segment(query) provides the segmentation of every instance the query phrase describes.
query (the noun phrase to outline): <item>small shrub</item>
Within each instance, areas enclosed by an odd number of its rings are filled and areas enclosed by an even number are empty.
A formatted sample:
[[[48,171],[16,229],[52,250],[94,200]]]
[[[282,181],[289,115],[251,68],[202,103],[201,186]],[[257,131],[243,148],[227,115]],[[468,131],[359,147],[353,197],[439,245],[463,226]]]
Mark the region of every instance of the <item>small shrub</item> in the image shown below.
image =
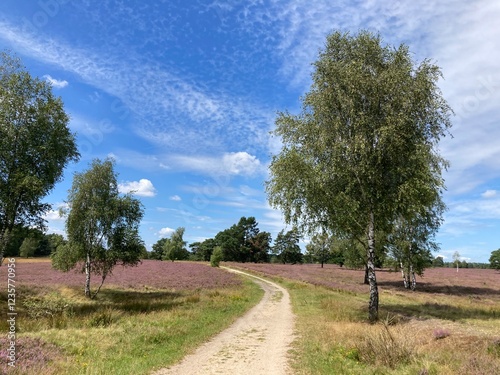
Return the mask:
[[[356,346],[358,356],[360,361],[370,364],[387,366],[393,369],[401,365],[410,363],[414,357],[414,343],[411,342],[412,335],[402,332],[397,335],[393,334],[386,323],[374,327],[364,335],[362,340]]]
[[[30,318],[36,319],[49,317],[51,318],[58,315],[62,315],[65,311],[69,309],[69,304],[64,300],[60,298],[53,298],[27,297],[22,303],[26,310]]]
[[[444,329],[436,329],[435,331],[434,329],[433,335],[436,340],[443,339],[449,336],[450,336],[450,332],[448,330]]]
[[[87,326],[94,328],[105,328],[116,322],[119,318],[119,314],[115,310],[111,309],[105,309],[107,310],[97,312],[91,315],[87,321]]]
[[[210,258],[210,263],[212,267],[219,267],[219,265],[222,260],[222,256],[223,256],[221,247],[217,246],[218,247],[215,247],[212,254]]]

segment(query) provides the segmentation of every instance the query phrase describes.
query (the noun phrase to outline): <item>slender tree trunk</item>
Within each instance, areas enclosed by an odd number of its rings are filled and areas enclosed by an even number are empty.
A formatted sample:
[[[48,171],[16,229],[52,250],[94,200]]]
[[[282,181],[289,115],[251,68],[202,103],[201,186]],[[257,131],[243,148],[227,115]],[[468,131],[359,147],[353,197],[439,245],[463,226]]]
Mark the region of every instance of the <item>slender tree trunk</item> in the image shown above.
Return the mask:
[[[0,233],[0,266],[3,264],[4,256],[6,249],[10,239],[11,233],[11,229],[10,231],[8,227]]]
[[[90,282],[91,276],[91,263],[90,254],[91,253],[87,252],[85,264],[85,272],[86,276],[85,287],[85,296],[91,298]]]
[[[369,265],[365,264],[365,269],[364,280],[364,284],[369,285],[368,270],[368,266]]]
[[[413,290],[413,292],[416,288],[416,280],[415,273],[412,266],[410,266],[411,268],[411,279],[412,277],[411,284],[411,290]]]
[[[408,289],[407,279],[406,278],[404,266],[402,261],[400,261],[401,272],[402,276],[405,289]]]
[[[91,298],[92,298],[92,299],[96,297],[96,296],[100,290],[104,282],[107,275],[107,274],[105,271],[102,276],[100,285],[99,286],[94,293]]]
[[[378,320],[379,297],[375,271],[375,236],[374,219],[374,215],[371,211],[368,229],[368,260],[367,264],[368,274],[368,279],[370,288],[369,311],[369,318],[370,322],[374,322]]]

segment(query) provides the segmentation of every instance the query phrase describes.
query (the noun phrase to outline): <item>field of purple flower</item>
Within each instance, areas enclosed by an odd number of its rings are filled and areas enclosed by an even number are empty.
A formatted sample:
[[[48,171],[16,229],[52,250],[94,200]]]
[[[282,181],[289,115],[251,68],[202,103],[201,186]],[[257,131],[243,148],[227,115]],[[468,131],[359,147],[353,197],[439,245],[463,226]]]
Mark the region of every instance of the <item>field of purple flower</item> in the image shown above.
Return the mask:
[[[461,269],[457,272],[455,268],[431,268],[424,271],[423,277],[417,277],[417,292],[463,296],[478,296],[487,297],[500,302],[500,272],[490,269]],[[364,271],[343,268],[336,265],[326,264],[323,268],[316,264],[293,265],[284,264],[229,263],[231,267],[257,272],[264,275],[281,277],[327,287],[336,290],[343,290],[358,293],[368,293],[368,286],[363,284],[364,276]],[[379,289],[396,291],[404,289],[400,273],[387,270],[376,270]]]
[[[241,315],[241,310],[252,304],[252,299],[239,294],[249,290],[238,276],[218,268],[213,268],[206,264],[190,262],[168,262],[145,260],[136,267],[116,267],[107,278],[95,301],[83,297],[85,274],[72,271],[65,273],[52,268],[50,261],[17,259],[15,263],[15,309],[17,313],[16,368],[8,367],[10,342],[6,335],[0,338],[0,374],[59,374],[66,365],[71,369],[63,373],[71,373],[75,368],[80,368],[76,373],[85,373],[85,367],[92,362],[101,342],[105,348],[117,340],[123,342],[135,340],[142,344],[130,344],[129,351],[144,346],[142,335],[156,325],[166,326],[185,325],[177,331],[172,329],[166,334],[156,328],[147,336],[161,335],[157,342],[168,341],[169,345],[180,348],[185,340],[186,332],[192,332],[189,337],[195,342],[230,322],[234,315]],[[7,296],[7,266],[2,266],[0,272],[4,277],[0,277],[0,314],[7,316],[8,309]],[[138,321],[136,332],[126,330],[122,338],[108,332],[130,321]],[[152,341],[149,355],[144,361],[155,356],[162,358],[161,353],[168,344],[156,345]],[[95,341],[93,349],[82,349],[89,345],[90,336],[100,334],[100,341]],[[92,276],[92,290],[100,284],[100,276]],[[9,328],[6,318],[0,325],[0,330],[7,332]],[[206,323],[203,329],[196,328],[197,319]],[[101,359],[96,366],[104,366],[112,361]],[[80,339],[74,338],[71,334],[66,337],[64,332],[77,332]],[[147,314],[152,321],[141,318]],[[155,362],[151,358],[151,363],[143,366],[152,366]],[[107,373],[104,369],[94,373]],[[175,349],[174,353],[180,353],[180,349]],[[73,345],[79,348],[69,350]],[[189,350],[188,345],[181,350]]]
[[[204,264],[191,262],[166,262],[151,260],[145,260],[136,267],[126,267],[117,266],[111,275],[106,278],[103,288],[116,287],[130,289],[157,289],[180,290],[194,290],[199,288],[210,289],[238,285],[242,282],[234,275],[217,268],[210,267]],[[16,282],[18,286],[55,286],[84,287],[85,275],[79,272],[71,271],[66,273],[53,269],[50,262],[25,262],[21,261],[16,263]],[[97,287],[100,282],[100,276],[92,276],[92,286]],[[6,277],[0,280],[0,290],[6,290]]]

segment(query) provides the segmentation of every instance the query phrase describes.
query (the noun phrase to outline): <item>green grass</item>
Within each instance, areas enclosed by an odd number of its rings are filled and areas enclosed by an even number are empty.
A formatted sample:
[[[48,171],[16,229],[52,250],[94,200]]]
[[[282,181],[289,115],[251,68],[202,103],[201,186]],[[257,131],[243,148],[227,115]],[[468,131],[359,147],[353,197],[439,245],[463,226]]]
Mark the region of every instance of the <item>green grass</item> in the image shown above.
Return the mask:
[[[47,373],[76,374],[144,374],[177,362],[185,355],[231,324],[234,320],[259,301],[264,292],[252,281],[244,281],[242,286],[212,290],[180,291],[174,293],[160,290],[147,292],[108,288],[100,293],[95,300],[84,299],[80,289],[62,288],[46,292],[40,290],[20,290],[24,297],[24,311],[21,311],[23,318],[19,319],[18,332],[20,337],[38,337],[47,342],[55,344],[61,351],[62,359],[51,363]]]

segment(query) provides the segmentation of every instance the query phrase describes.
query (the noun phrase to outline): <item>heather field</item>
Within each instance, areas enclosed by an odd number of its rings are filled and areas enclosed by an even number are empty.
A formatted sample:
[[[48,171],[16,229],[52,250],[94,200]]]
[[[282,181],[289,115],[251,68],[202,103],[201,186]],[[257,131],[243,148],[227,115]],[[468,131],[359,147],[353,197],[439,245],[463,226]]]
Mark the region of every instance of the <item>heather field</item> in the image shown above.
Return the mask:
[[[461,269],[457,272],[455,268],[431,268],[424,271],[423,277],[417,276],[417,293],[442,294],[475,297],[487,297],[500,303],[500,272],[490,269]],[[306,264],[300,265],[280,264],[230,263],[232,267],[249,270],[265,275],[286,278],[306,282],[314,285],[323,286],[336,290],[349,291],[357,293],[365,293],[368,287],[363,284],[364,271],[349,269],[326,263],[323,268],[317,264]],[[377,280],[380,289],[384,290],[399,291],[404,290],[401,273],[387,270],[377,270]]]
[[[7,367],[7,336],[0,337],[0,373],[25,374],[146,374],[175,362],[212,336],[227,327],[239,316],[258,302],[263,292],[253,283],[218,268],[213,268],[203,263],[144,261],[137,267],[126,268],[116,267],[112,276],[108,277],[95,300],[86,299],[83,294],[84,274],[72,272],[64,273],[52,269],[49,261],[27,262],[20,259],[16,262],[17,360],[15,370]],[[6,276],[0,279],[0,314],[7,316]],[[1,320],[0,329],[5,333],[9,328],[5,318]],[[99,284],[96,276],[93,280],[93,289]],[[1,266],[0,271],[4,271],[7,267]]]
[[[270,264],[240,264],[232,263],[231,267],[242,269],[272,278],[286,286],[290,293],[297,318],[297,338],[294,348],[294,367],[297,374],[380,374],[493,375],[500,374],[500,272],[481,269],[459,269],[439,268],[426,270],[423,278],[417,278],[417,291],[411,292],[403,289],[400,273],[383,270],[376,271],[380,294],[380,323],[372,325],[367,324],[368,286],[363,284],[364,271],[350,270],[333,265],[292,265]]]
[[[119,288],[127,288],[135,290],[161,289],[174,290],[194,290],[199,288],[210,289],[215,288],[237,286],[241,284],[241,279],[218,268],[208,267],[203,264],[191,262],[166,262],[151,260],[144,260],[136,267],[126,267],[118,266],[113,270],[113,274],[107,277],[103,287],[105,289],[114,287]],[[50,262],[22,262],[17,263],[16,278],[22,286],[34,285],[44,285],[83,288],[85,277],[82,273],[72,271],[64,273],[52,268]],[[101,278],[95,276],[92,279],[92,288],[98,287]]]

